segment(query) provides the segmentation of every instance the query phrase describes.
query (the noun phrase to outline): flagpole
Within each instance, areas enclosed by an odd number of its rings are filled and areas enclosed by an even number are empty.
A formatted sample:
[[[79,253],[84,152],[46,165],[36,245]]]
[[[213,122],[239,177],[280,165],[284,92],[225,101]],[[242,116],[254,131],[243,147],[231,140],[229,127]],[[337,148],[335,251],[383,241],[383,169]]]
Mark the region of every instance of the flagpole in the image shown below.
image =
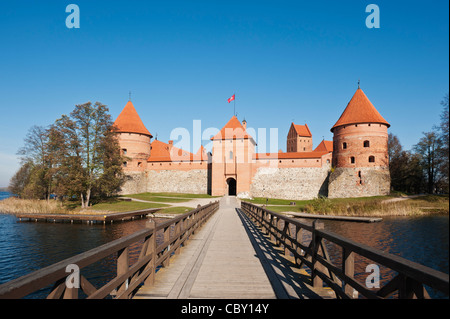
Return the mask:
[[[235,99],[236,101],[235,92],[234,94],[234,101],[233,99],[234,103],[234,117],[236,115],[235,108]]]

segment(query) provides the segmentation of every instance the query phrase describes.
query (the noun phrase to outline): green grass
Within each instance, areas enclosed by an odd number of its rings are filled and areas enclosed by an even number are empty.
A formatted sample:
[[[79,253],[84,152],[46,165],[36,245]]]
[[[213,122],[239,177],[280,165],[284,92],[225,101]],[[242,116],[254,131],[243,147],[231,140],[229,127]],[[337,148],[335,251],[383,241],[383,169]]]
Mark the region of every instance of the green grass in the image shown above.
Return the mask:
[[[300,211],[306,208],[306,206],[316,203],[319,199],[305,200],[296,200],[278,199],[268,198],[267,204],[269,209],[276,211]],[[329,203],[334,204],[348,204],[362,202],[373,202],[385,199],[393,198],[390,196],[375,196],[373,197],[347,198],[326,199]],[[266,198],[256,197],[252,199],[242,199],[245,201],[255,204],[266,204]],[[284,208],[287,210],[283,210],[283,206],[275,207],[270,205],[288,205],[290,206]],[[295,205],[290,205],[290,203],[295,201]]]
[[[267,202],[267,209],[276,212],[302,212],[314,214],[331,215],[358,216],[398,216],[417,215],[427,213],[449,213],[448,195],[438,196],[440,195],[428,195],[402,201],[389,203],[383,203],[384,200],[391,199],[399,196],[394,195],[353,198],[340,198],[336,199],[320,198],[309,200],[296,200],[274,199],[269,198]],[[255,204],[266,204],[266,198],[255,198],[251,200],[246,199],[244,200]],[[288,205],[294,201],[297,205]]]
[[[99,203],[93,205],[89,210],[99,211],[120,212],[124,212],[151,208],[166,207],[170,206],[165,204],[151,203],[140,202],[130,201],[113,200]]]
[[[150,194],[146,193],[144,193],[140,194],[126,195],[126,197],[143,200],[155,202],[160,202],[177,203],[189,201],[187,199],[177,198],[172,198],[156,197]]]
[[[194,209],[194,208],[187,207],[183,207],[179,206],[181,207],[169,207],[158,211],[157,213],[164,214],[183,214],[188,212]]]
[[[158,193],[150,193],[146,192],[148,193],[144,193],[125,195],[125,197],[129,197],[142,200],[157,202],[179,203],[188,201],[192,199],[199,198],[212,198],[212,196],[204,194],[192,194]]]
[[[196,194],[182,193],[156,192],[157,193],[145,192],[147,193],[133,194],[125,195],[126,197],[130,197],[137,198],[132,196],[140,196],[155,197],[159,198],[163,197],[180,198],[188,198],[192,199],[197,198],[212,198],[221,197],[219,196],[213,196],[206,194]]]

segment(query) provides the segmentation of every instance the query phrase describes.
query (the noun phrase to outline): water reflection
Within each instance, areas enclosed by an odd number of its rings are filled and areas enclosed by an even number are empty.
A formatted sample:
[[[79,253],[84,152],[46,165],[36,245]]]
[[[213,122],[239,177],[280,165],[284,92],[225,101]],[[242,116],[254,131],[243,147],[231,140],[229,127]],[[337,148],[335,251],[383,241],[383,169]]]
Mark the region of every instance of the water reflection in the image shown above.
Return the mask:
[[[148,226],[148,219],[142,219],[126,222],[116,222],[110,225],[96,224],[86,224],[18,222],[15,216],[0,214],[0,284],[99,246],[117,239],[131,234]],[[448,273],[449,217],[443,216],[384,218],[382,222],[369,224],[331,221],[323,221],[326,229],[353,240],[392,254],[397,255],[440,271]],[[89,267],[80,271],[93,284],[99,288],[116,275],[116,265],[115,256],[110,256]],[[356,258],[355,273],[363,285],[367,274],[364,267],[373,262],[360,257]],[[331,259],[337,265],[341,266],[342,254],[341,249],[333,245],[327,244]],[[130,248],[131,263],[138,259],[142,243],[137,243]],[[394,277],[395,273],[381,266],[381,276],[382,284]],[[45,298],[49,290],[31,294],[29,298]],[[304,232],[304,241],[307,245],[311,238],[309,232]],[[445,297],[430,290],[430,296],[440,298]],[[162,243],[162,234],[157,234],[157,243]],[[301,220],[309,225],[312,220]],[[156,220],[159,223],[166,220]]]
[[[110,225],[98,224],[61,223],[19,222],[15,216],[0,214],[0,284],[22,276],[65,259],[128,235],[149,226],[149,219],[141,219],[133,221],[117,222]],[[94,264],[81,270],[82,275],[98,288],[106,283],[116,275],[116,258],[115,254],[101,260]],[[139,256],[142,242],[133,244],[130,248],[130,264],[134,263]],[[44,298],[50,292],[49,288],[30,295],[28,298]],[[157,243],[162,243],[162,234],[157,233]],[[157,219],[155,222],[159,223],[166,220]]]
[[[448,262],[449,234],[449,215],[434,215],[432,216],[406,217],[388,217],[377,223],[361,223],[323,220],[325,229],[355,241],[391,254],[399,256],[442,272],[448,273],[449,266]],[[374,262],[364,257],[357,255],[355,259],[355,276],[365,287],[365,280],[370,273],[366,271],[366,267]],[[342,249],[333,243],[326,242],[328,251],[331,259],[336,266],[341,267],[342,261]],[[381,280],[381,286],[391,280],[397,274],[384,266],[380,266]],[[431,289],[427,289],[431,297],[442,298],[446,296]],[[311,220],[299,219],[305,223],[311,223]]]

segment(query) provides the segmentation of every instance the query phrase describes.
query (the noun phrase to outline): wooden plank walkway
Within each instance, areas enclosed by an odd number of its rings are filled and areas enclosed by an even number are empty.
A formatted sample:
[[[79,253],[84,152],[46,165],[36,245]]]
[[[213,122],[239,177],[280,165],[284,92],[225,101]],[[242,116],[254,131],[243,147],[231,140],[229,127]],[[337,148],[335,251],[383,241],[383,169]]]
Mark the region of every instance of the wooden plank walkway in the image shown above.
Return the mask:
[[[306,273],[293,271],[289,265],[289,261],[280,256],[276,250],[238,208],[240,203],[235,197],[223,197],[220,202],[220,208],[200,230],[189,240],[187,245],[182,249],[180,254],[172,257],[169,266],[160,269],[157,273],[154,285],[150,286],[146,285],[142,286],[134,297],[138,299],[156,299],[160,298],[171,299],[205,298],[228,299],[319,298],[330,297],[330,290],[318,292],[314,290],[307,284]]]

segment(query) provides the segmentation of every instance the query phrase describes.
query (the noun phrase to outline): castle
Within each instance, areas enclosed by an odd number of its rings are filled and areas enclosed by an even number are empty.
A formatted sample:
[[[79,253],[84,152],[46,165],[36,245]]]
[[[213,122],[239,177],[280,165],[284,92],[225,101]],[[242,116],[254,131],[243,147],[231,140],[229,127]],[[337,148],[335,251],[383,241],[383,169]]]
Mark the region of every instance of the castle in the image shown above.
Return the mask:
[[[323,141],[313,150],[312,135],[307,125],[291,124],[287,137],[286,152],[268,153],[255,153],[256,141],[247,131],[247,123],[233,116],[217,134],[212,137],[212,151],[208,153],[202,145],[195,154],[173,146],[173,141],[163,142],[156,139],[152,141],[152,135],[144,125],[131,101],[129,101],[115,121],[121,150],[126,159],[122,166],[128,179],[122,188],[121,194],[149,192],[165,192],[210,194],[214,196],[235,195],[242,197],[264,197],[286,199],[312,199],[320,195],[332,198],[373,196],[390,194],[390,183],[388,149],[388,129],[390,125],[379,113],[359,86],[340,117],[331,129],[333,141]]]

